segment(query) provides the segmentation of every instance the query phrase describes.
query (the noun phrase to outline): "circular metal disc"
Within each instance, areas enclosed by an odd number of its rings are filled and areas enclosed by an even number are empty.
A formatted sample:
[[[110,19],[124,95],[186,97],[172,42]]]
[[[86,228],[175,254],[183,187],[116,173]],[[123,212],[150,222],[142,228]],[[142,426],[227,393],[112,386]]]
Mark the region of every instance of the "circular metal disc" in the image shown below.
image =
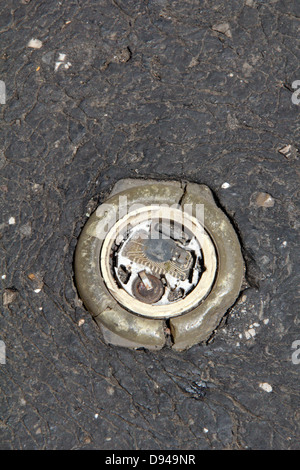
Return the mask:
[[[160,279],[150,274],[147,274],[147,277],[151,284],[151,288],[147,288],[147,285],[138,276],[133,283],[132,290],[134,296],[139,300],[145,303],[150,304],[156,303],[160,300],[164,293],[164,287]]]

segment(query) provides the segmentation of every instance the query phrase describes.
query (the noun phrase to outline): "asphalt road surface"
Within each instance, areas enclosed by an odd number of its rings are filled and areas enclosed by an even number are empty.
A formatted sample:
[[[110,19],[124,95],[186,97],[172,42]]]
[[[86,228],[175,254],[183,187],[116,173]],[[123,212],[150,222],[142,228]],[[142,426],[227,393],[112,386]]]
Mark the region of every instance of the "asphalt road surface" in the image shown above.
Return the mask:
[[[239,449],[299,449],[300,400],[299,387],[300,359],[299,280],[299,197],[300,65],[300,2],[296,0],[153,0],[67,0],[9,0],[0,3],[1,121],[0,150],[1,191],[1,277],[3,303],[0,316],[1,363],[0,368],[0,449],[150,449],[154,450]],[[247,265],[247,281],[240,296],[208,342],[179,353],[167,348],[154,352],[107,346],[100,337],[99,329],[78,298],[74,284],[73,257],[78,236],[90,213],[103,201],[116,181],[125,177],[148,177],[191,181],[208,185],[238,231]]]

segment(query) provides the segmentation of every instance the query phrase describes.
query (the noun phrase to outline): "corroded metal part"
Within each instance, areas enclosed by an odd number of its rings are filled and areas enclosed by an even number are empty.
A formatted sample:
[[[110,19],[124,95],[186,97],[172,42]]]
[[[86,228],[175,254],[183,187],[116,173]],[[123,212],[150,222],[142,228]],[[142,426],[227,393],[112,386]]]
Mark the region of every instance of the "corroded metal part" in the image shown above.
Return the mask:
[[[150,274],[146,274],[143,272],[139,273],[141,278],[137,277],[133,283],[132,290],[135,297],[139,300],[145,303],[150,304],[154,304],[160,300],[164,293],[164,287],[160,279]]]

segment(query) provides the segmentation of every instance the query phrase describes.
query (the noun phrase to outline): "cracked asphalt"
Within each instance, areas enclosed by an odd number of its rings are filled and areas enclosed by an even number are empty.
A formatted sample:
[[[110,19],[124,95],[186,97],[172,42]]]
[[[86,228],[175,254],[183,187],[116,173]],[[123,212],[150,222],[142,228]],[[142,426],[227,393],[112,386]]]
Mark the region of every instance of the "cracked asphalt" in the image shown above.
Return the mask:
[[[299,106],[292,101],[295,80],[300,80],[300,5],[298,0],[152,0],[90,0],[48,1],[34,0],[8,0],[0,5],[1,80],[6,84],[6,104],[1,104],[0,166],[1,174],[1,278],[3,303],[0,316],[0,340],[5,343],[6,363],[0,365],[0,449],[196,450],[201,449],[300,449],[300,402],[299,385],[300,364],[292,360],[294,342],[300,340],[299,315]],[[247,285],[210,340],[179,354],[167,347],[158,352],[136,351],[104,344],[98,328],[78,298],[73,278],[73,257],[78,236],[90,213],[103,201],[116,181],[125,177],[173,179],[207,184],[238,230],[247,266]],[[272,205],[260,206],[257,197],[262,191],[272,196]]]

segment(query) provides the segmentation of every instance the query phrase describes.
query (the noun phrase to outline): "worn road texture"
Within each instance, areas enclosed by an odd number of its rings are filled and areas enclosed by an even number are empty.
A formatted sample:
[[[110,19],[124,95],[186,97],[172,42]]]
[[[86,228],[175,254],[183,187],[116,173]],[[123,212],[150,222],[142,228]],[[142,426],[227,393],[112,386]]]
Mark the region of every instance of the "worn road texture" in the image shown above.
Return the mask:
[[[299,449],[300,398],[299,393],[300,365],[292,346],[300,337],[297,287],[299,283],[299,155],[300,105],[292,102],[294,80],[300,80],[300,2],[296,0],[185,0],[181,1],[96,0],[9,0],[1,2],[1,79],[6,83],[6,104],[1,104],[1,193],[3,218],[1,226],[1,279],[3,304],[0,317],[0,339],[5,343],[6,364],[0,364],[1,413],[0,430],[0,449]],[[100,204],[120,177],[149,177],[203,182],[211,188],[219,204],[232,219],[239,234],[247,264],[247,285],[208,343],[178,354],[167,347],[158,352],[136,351],[104,344],[97,326],[78,298],[73,277],[73,258],[77,239],[90,213]],[[273,196],[268,208],[257,204],[257,195],[263,191]],[[291,144],[285,154],[278,151]]]

